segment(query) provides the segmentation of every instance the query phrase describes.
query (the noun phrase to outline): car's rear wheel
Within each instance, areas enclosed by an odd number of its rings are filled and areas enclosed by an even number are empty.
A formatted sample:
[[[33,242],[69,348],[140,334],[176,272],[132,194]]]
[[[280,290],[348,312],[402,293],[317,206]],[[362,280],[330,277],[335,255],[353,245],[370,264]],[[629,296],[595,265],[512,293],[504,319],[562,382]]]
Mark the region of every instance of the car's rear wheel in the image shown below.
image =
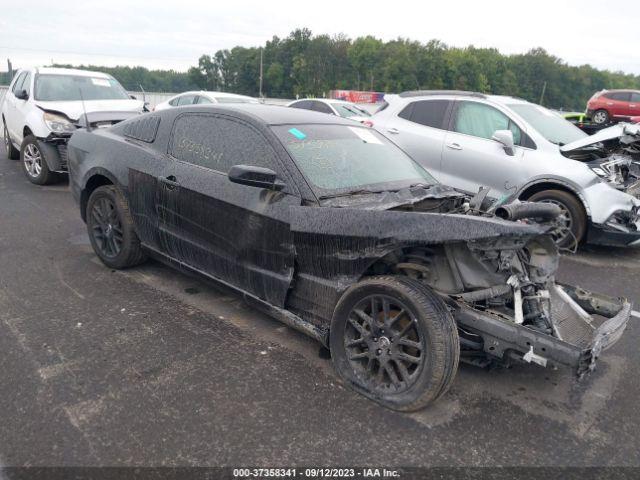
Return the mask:
[[[587,227],[587,218],[585,210],[580,201],[573,195],[567,192],[559,190],[546,190],[536,193],[528,198],[529,201],[554,204],[560,207],[563,217],[563,223],[562,228],[558,233],[553,235],[555,241],[558,246],[562,248],[574,248],[583,240]]]
[[[592,116],[592,121],[597,124],[603,124],[608,123],[610,119],[610,115],[607,111],[603,109],[598,109]]]
[[[333,363],[340,376],[357,391],[391,409],[403,411],[411,411],[419,409],[434,401],[447,391],[453,380],[458,366],[460,350],[458,334],[455,322],[443,301],[425,285],[413,279],[399,276],[370,277],[350,287],[344,294],[336,306],[330,332],[330,346]]]
[[[35,136],[29,134],[23,141],[20,154],[23,170],[28,180],[33,183],[39,185],[46,185],[54,183],[60,180],[60,176],[54,172],[50,171],[44,154]]]
[[[110,268],[121,269],[137,265],[145,260],[146,256],[141,247],[139,239],[134,229],[133,221],[126,200],[114,185],[100,186],[92,192],[87,204],[87,228],[93,249],[102,262]]]
[[[13,160],[18,160],[20,157],[20,151],[14,146],[12,142],[6,125],[3,125],[3,139],[5,147],[7,158]]]

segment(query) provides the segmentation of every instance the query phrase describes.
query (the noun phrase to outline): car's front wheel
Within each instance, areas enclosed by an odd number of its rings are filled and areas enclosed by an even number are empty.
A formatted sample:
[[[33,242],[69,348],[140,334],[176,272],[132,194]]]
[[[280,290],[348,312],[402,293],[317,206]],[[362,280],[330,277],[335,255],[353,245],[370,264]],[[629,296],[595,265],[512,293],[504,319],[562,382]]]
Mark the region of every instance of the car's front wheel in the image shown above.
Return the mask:
[[[23,170],[28,180],[33,183],[39,185],[47,185],[59,181],[59,175],[49,169],[45,156],[40,146],[36,137],[32,135],[28,135],[24,139],[22,144],[20,153]]]
[[[6,125],[4,125],[3,132],[3,139],[5,147],[7,158],[13,160],[18,160],[20,157],[20,151],[14,146],[12,142]]]
[[[121,269],[137,265],[145,260],[146,256],[141,247],[139,239],[134,229],[133,222],[126,199],[113,184],[99,187],[93,191],[87,203],[86,216],[87,227],[91,244],[95,252],[102,262],[110,268]]]
[[[391,409],[403,411],[416,411],[434,401],[447,391],[455,376],[458,365],[460,351],[459,340],[455,321],[441,298],[423,284],[407,277],[395,276],[369,277],[346,290],[336,307],[330,330],[330,346],[333,364],[341,377],[357,391]]]
[[[608,123],[610,119],[610,115],[609,114],[606,110],[602,109],[600,109],[595,112],[592,117],[592,121],[597,124],[603,124]]]
[[[549,203],[557,205],[561,209],[563,226],[553,237],[557,245],[562,248],[575,248],[582,240],[586,232],[587,226],[587,216],[584,208],[579,200],[573,195],[567,192],[559,190],[546,190],[533,194],[528,200],[534,202]]]

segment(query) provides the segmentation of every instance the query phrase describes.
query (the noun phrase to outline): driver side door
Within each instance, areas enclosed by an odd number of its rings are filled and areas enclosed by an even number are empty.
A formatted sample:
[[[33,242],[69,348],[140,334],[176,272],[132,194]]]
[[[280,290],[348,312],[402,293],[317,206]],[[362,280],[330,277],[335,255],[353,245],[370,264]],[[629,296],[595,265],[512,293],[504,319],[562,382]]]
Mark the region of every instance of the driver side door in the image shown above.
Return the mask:
[[[188,266],[283,308],[293,276],[294,250],[289,218],[291,206],[300,206],[301,198],[272,146],[262,133],[246,121],[227,115],[208,113],[186,113],[176,117],[169,146],[169,154],[174,160],[173,172],[160,180],[161,186],[158,215],[161,242],[167,255]],[[280,192],[229,182],[228,173],[233,165],[248,165],[270,168],[288,185]]]

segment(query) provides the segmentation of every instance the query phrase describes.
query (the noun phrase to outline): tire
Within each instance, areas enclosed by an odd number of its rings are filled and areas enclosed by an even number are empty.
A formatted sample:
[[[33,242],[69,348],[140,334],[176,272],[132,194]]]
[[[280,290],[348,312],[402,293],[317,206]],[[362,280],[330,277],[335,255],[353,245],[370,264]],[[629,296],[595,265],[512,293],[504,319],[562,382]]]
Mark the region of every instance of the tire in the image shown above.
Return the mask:
[[[592,121],[596,124],[600,125],[608,123],[610,121],[610,117],[609,113],[605,110],[604,109],[600,109],[596,111],[595,111],[592,116]]]
[[[400,276],[369,277],[350,287],[342,296],[335,309],[330,331],[330,347],[333,364],[341,378],[358,392],[391,409],[401,411],[415,411],[433,402],[447,391],[454,379],[457,371],[460,353],[459,339],[455,321],[443,301],[428,287],[416,280]]]
[[[48,185],[60,181],[60,176],[54,172],[50,171],[44,154],[35,136],[29,134],[23,140],[20,152],[20,158],[23,171],[28,180],[33,183],[39,185]]]
[[[7,128],[3,122],[3,139],[5,147],[7,158],[13,160],[18,160],[20,157],[20,151],[14,146],[12,142]]]
[[[554,238],[558,247],[565,248],[572,248],[582,241],[586,232],[587,226],[587,217],[585,209],[579,200],[573,195],[567,192],[559,190],[547,190],[536,193],[527,199],[527,201],[557,204],[562,210],[567,220],[566,226],[571,231],[570,235],[559,236]]]
[[[106,266],[116,269],[122,269],[138,265],[146,260],[146,253],[141,249],[140,241],[135,231],[127,201],[116,187],[112,185],[105,185],[98,188],[92,192],[87,204],[87,228],[91,244],[96,254]]]

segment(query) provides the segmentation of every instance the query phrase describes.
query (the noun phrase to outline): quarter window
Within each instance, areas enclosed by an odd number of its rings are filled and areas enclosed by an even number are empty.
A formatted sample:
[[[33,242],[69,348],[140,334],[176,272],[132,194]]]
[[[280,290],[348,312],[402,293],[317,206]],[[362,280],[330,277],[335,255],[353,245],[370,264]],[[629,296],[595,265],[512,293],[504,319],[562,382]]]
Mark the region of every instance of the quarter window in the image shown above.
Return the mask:
[[[197,100],[197,104],[212,104],[213,102],[208,98],[204,96],[199,96]]]
[[[212,114],[194,114],[180,115],[174,124],[170,147],[170,155],[179,160],[211,169],[226,174],[232,166],[242,164],[269,168],[278,172],[276,155],[273,149],[264,136],[251,126],[239,120]]]
[[[640,103],[640,92],[632,92],[631,95],[631,102],[633,102]]]
[[[491,106],[475,102],[462,101],[458,105],[453,127],[453,131],[464,134],[487,139],[491,139],[495,131],[500,130],[508,130],[512,131],[515,145],[520,145],[523,137],[521,129],[503,113]]]
[[[400,112],[399,116],[407,120],[426,126],[441,129],[445,129],[445,118],[450,102],[449,100],[425,100],[413,102]]]

